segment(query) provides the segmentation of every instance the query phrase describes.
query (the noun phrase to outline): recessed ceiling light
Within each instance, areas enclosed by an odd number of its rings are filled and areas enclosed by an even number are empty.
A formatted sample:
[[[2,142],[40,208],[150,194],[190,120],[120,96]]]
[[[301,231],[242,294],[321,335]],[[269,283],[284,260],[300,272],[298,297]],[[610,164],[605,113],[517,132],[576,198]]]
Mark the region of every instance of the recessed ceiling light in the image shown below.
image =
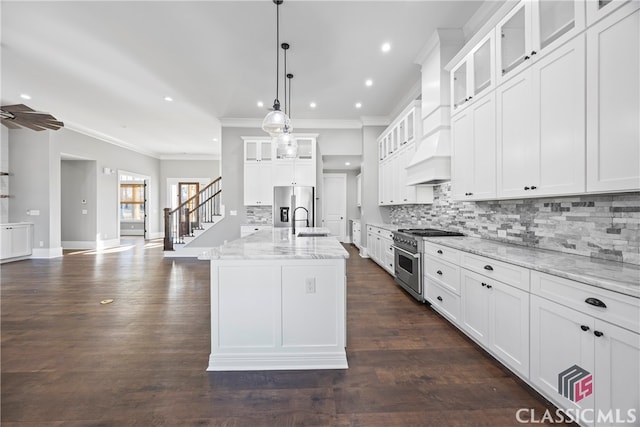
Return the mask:
[[[316,108],[316,106],[317,106],[315,102],[311,102],[309,105],[310,105],[310,108]]]
[[[369,87],[372,86],[373,82],[371,79],[367,79],[365,82],[365,85]]]
[[[262,108],[264,105],[265,104],[261,101],[258,101],[257,104],[258,107]]]
[[[352,164],[349,162],[345,162],[345,166],[349,166]]]
[[[390,43],[386,42],[387,43],[383,43],[381,47],[382,52],[386,52],[390,51],[391,47]]]
[[[172,102],[173,100],[173,98],[168,96],[165,96],[164,99],[165,101]]]
[[[362,104],[359,102],[358,101],[355,105],[355,107],[359,109],[360,108],[362,107]]]
[[[23,99],[27,100],[31,99],[31,96],[27,94],[22,94],[19,96]]]

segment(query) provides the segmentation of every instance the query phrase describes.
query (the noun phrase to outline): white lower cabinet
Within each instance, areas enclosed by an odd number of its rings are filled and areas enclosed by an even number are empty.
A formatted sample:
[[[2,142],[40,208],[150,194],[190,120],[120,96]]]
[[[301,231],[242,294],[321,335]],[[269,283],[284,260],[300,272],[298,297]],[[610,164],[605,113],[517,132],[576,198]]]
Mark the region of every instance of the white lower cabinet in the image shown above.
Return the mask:
[[[529,377],[529,294],[516,288],[465,269],[461,269],[461,296],[462,328],[473,338],[504,363],[525,378]]]
[[[604,320],[603,318],[614,319],[618,316],[613,311],[635,312],[635,320],[629,319],[639,328],[640,306],[634,297],[623,298],[618,294],[601,290],[589,297],[602,302],[606,307],[585,305],[584,290],[587,285],[533,271],[532,276],[531,314],[531,384],[562,409],[573,415],[580,414],[579,424],[588,426],[638,425],[640,421],[640,388],[637,383],[640,376],[640,334]],[[563,304],[547,299],[549,289],[555,291]],[[563,373],[574,366],[574,379]],[[619,303],[629,303],[622,308]],[[561,378],[567,378],[566,384]]]
[[[387,271],[390,275],[395,276],[394,261],[393,238],[393,232],[386,229],[370,225],[367,225],[367,250],[371,259]]]
[[[263,230],[272,230],[274,226],[268,225],[244,225],[240,227],[241,234],[241,238]]]
[[[0,227],[0,260],[25,257],[32,255],[32,224],[16,223],[14,224],[5,224]]]
[[[440,285],[433,280],[427,277],[425,280],[425,299],[432,304],[432,307],[444,316],[456,326],[460,326],[460,296],[454,293]]]

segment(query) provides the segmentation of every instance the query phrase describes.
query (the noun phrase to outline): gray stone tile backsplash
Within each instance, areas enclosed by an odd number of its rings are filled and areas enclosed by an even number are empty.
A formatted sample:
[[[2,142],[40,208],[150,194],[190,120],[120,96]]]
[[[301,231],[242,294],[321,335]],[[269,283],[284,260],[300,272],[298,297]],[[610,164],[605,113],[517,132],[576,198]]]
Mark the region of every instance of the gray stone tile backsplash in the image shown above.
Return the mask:
[[[254,225],[273,225],[272,206],[270,205],[268,206],[246,206],[245,214],[246,218],[246,223]]]
[[[461,202],[451,200],[451,183],[446,183],[434,187],[434,203],[430,205],[403,205],[389,208],[391,223],[397,224],[435,227],[461,231],[468,235],[527,246],[640,265],[640,193],[625,193],[617,194],[493,201]]]

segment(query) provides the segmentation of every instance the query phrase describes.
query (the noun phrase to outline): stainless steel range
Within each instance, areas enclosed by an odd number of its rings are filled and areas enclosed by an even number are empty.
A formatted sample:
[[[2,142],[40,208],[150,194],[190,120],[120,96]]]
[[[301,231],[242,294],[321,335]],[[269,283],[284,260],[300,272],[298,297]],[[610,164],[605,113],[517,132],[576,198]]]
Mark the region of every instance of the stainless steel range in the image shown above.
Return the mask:
[[[436,229],[426,228],[422,229],[400,229],[393,234],[394,245],[395,277],[396,282],[412,296],[419,301],[423,301],[423,278],[422,271],[423,237],[456,236],[464,236],[462,233]]]

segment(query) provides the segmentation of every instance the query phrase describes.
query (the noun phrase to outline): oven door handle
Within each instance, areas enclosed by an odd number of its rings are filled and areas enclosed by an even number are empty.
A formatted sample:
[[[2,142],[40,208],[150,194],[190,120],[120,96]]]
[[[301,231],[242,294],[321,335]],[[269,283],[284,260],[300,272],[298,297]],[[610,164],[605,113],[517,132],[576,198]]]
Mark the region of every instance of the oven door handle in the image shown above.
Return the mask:
[[[394,245],[395,246],[391,246],[395,249],[393,250],[397,250],[413,258],[418,259],[420,258],[420,253],[414,254],[405,250]]]

